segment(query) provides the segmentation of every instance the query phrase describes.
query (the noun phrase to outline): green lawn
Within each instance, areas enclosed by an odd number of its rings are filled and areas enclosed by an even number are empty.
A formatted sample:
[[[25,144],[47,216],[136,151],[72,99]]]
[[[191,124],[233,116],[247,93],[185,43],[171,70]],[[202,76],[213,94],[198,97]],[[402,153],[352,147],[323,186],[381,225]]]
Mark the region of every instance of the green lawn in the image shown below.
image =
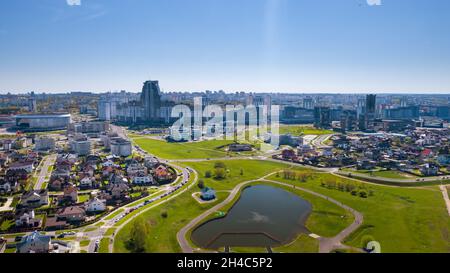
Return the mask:
[[[413,188],[390,187],[364,184],[367,189],[372,190],[374,195],[364,199],[336,189],[329,189],[321,186],[321,181],[331,180],[361,185],[361,183],[348,180],[344,178],[339,178],[329,174],[319,174],[306,183],[300,183],[273,176],[271,179],[278,180],[288,183],[295,183],[300,187],[307,188],[335,199],[363,213],[364,217],[364,223],[362,227],[347,238],[346,244],[357,247],[362,247],[362,240],[364,235],[371,235],[375,240],[379,241],[383,252],[450,252],[450,222],[441,193],[437,187]]]
[[[100,241],[100,243],[98,251],[100,253],[109,253],[109,243],[110,239],[108,238],[102,238]]]
[[[105,236],[111,236],[116,230],[116,228],[110,228],[105,232]]]
[[[214,166],[217,161],[189,162],[184,162],[184,164],[189,166],[196,170],[199,174],[199,179],[203,179],[208,187],[212,187],[216,190],[231,190],[235,186],[241,182],[260,178],[265,175],[288,168],[286,164],[279,162],[256,160],[229,160],[225,161],[222,161],[226,166],[229,171],[226,178],[222,180],[218,180],[213,178],[206,178],[205,175],[206,171],[214,171]],[[241,176],[241,168],[243,172]]]
[[[212,206],[216,204],[201,204],[192,198],[191,193],[198,191],[197,187],[192,189],[169,201],[145,212],[135,219],[143,218],[149,224],[150,228],[146,244],[146,252],[157,253],[166,253],[181,252],[180,248],[176,238],[176,233],[193,218]],[[137,220],[132,220],[118,232],[114,241],[114,253],[127,253],[131,251],[125,248],[133,223]],[[222,200],[226,197],[227,193],[218,193],[218,199]],[[167,212],[167,218],[163,218],[160,214],[164,211]]]
[[[331,130],[317,129],[311,126],[297,125],[280,125],[279,132],[281,134],[303,135],[321,135],[332,134],[335,133]]]
[[[300,236],[293,242],[287,245],[279,247],[273,248],[273,252],[282,253],[317,253],[319,249],[319,241],[316,239],[312,238],[305,234],[300,234]]]
[[[138,217],[146,220],[150,227],[150,232],[148,238],[146,249],[147,252],[181,252],[176,238],[176,233],[192,219],[214,205],[225,199],[228,193],[221,191],[217,193],[218,200],[211,204],[200,204],[191,197],[192,193],[197,192],[198,188],[195,187],[190,190],[171,200],[155,208],[149,210]],[[298,194],[307,199],[312,203],[314,208],[307,225],[313,232],[325,235],[333,235],[353,221],[353,218],[341,208],[325,200],[300,191],[294,191]],[[207,179],[201,176],[199,177],[205,180],[206,185],[214,188],[217,190],[230,190],[241,182],[259,178],[265,175],[288,167],[284,164],[275,162],[263,161],[237,160],[225,161],[225,163],[230,171],[229,175],[226,179],[218,181],[211,178]],[[124,253],[129,252],[126,245],[134,219],[118,232],[114,244],[114,252]],[[200,174],[214,166],[214,161],[209,161],[205,162],[186,162],[183,164],[188,165],[197,170]],[[163,218],[160,214],[165,210],[168,214],[168,218]],[[252,249],[246,248],[239,248],[239,251],[253,251]],[[231,203],[223,209],[227,210],[233,205]],[[243,175],[240,175],[240,168],[244,169]]]
[[[78,203],[83,203],[89,201],[90,195],[91,194],[85,194],[81,195],[82,194],[78,195]]]
[[[80,247],[87,247],[89,245],[90,241],[91,240],[84,240],[80,242]]]
[[[227,153],[219,148],[232,142],[233,141],[223,140],[212,140],[199,142],[181,143],[170,143],[166,141],[158,140],[147,138],[137,138],[132,140],[143,149],[152,154],[161,158],[168,159],[180,159],[193,158],[197,159],[208,158],[215,158],[226,157]]]
[[[5,222],[4,220],[0,226],[0,231],[6,231],[8,230],[15,225],[15,221],[13,220],[5,220]]]

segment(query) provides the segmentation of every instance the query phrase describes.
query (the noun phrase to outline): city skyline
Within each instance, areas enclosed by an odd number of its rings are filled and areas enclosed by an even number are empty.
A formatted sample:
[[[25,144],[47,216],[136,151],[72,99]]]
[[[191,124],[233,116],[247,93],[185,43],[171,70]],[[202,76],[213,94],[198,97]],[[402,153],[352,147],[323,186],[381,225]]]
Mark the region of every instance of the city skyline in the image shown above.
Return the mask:
[[[53,93],[76,91],[103,92],[121,90],[139,92],[143,79],[160,80],[162,91],[194,91],[213,90],[257,92],[320,93],[450,93],[450,80],[445,75],[450,69],[450,38],[443,34],[450,22],[446,12],[450,6],[449,1],[382,1],[381,5],[370,5],[364,0],[354,0],[342,2],[332,1],[253,0],[247,1],[173,1],[169,4],[160,0],[127,3],[101,0],[83,1],[78,5],[69,5],[65,0],[45,1],[11,1],[4,3],[0,15],[0,57],[0,92],[26,93],[31,91]]]

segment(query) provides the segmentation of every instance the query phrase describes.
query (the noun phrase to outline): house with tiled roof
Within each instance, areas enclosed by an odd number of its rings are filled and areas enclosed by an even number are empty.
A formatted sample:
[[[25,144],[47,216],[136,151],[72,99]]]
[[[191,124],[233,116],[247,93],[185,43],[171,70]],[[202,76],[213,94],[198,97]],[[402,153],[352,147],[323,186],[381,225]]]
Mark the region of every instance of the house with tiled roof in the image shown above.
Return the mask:
[[[70,206],[58,210],[56,214],[56,216],[59,221],[76,222],[80,222],[85,220],[86,214],[86,213],[83,207],[79,206]]]

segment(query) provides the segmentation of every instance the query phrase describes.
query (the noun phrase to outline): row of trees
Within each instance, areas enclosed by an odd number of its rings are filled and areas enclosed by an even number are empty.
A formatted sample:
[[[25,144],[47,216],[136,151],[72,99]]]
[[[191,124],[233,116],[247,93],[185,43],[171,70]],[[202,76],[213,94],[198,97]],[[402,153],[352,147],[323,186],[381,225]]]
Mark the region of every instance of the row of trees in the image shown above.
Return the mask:
[[[312,175],[310,172],[304,171],[300,171],[290,170],[286,169],[276,174],[277,177],[283,177],[284,179],[291,180],[296,180],[302,182],[306,182],[310,177],[311,179]]]
[[[366,198],[370,196],[373,196],[374,192],[372,190],[360,185],[359,186],[352,183],[343,182],[339,182],[334,179],[329,178],[325,181],[321,181],[321,186],[329,189],[333,189],[338,190],[344,192],[348,192],[352,194],[354,196],[358,196],[362,198]]]

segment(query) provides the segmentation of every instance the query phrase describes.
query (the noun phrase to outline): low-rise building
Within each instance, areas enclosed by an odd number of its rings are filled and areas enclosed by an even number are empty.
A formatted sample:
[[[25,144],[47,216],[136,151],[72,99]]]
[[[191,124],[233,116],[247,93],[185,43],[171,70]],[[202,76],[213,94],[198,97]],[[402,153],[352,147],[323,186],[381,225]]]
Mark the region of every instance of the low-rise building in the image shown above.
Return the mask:
[[[51,237],[40,233],[37,230],[29,235],[24,236],[20,242],[16,245],[18,254],[19,253],[48,253],[50,249],[51,245]]]
[[[110,143],[111,151],[112,154],[117,156],[126,157],[130,156],[132,153],[132,146],[131,142],[122,138],[112,138]]]
[[[49,195],[47,190],[32,190],[34,191],[30,191],[23,194],[21,199],[20,204],[21,207],[30,208],[36,208],[41,206],[48,205],[49,199]]]
[[[239,152],[252,151],[252,146],[249,144],[240,144],[234,143],[236,144],[230,144],[228,147],[228,151],[233,152]]]
[[[75,222],[79,222],[84,221],[86,217],[86,213],[84,209],[80,206],[70,206],[61,209],[57,211],[56,216],[57,217],[59,221]]]
[[[134,176],[132,182],[136,185],[141,185],[154,184],[155,182],[152,176],[150,175],[143,174],[139,174],[139,175]]]
[[[90,199],[85,205],[85,207],[86,211],[91,213],[100,212],[106,211],[106,207],[105,200],[101,200],[95,197],[95,198]]]
[[[35,150],[42,151],[53,150],[55,147],[55,141],[53,138],[46,136],[35,137]]]
[[[29,210],[31,211],[25,211],[19,214],[16,218],[15,222],[15,226],[18,228],[37,228],[41,226],[42,222],[41,218],[36,218],[34,210]]]
[[[24,170],[29,173],[30,173],[33,171],[34,167],[34,162],[32,161],[26,161],[22,162],[15,162],[9,165],[8,169],[11,170]]]
[[[71,149],[72,151],[81,156],[89,155],[91,152],[91,143],[87,137],[83,135],[78,135],[73,138],[70,143]]]

